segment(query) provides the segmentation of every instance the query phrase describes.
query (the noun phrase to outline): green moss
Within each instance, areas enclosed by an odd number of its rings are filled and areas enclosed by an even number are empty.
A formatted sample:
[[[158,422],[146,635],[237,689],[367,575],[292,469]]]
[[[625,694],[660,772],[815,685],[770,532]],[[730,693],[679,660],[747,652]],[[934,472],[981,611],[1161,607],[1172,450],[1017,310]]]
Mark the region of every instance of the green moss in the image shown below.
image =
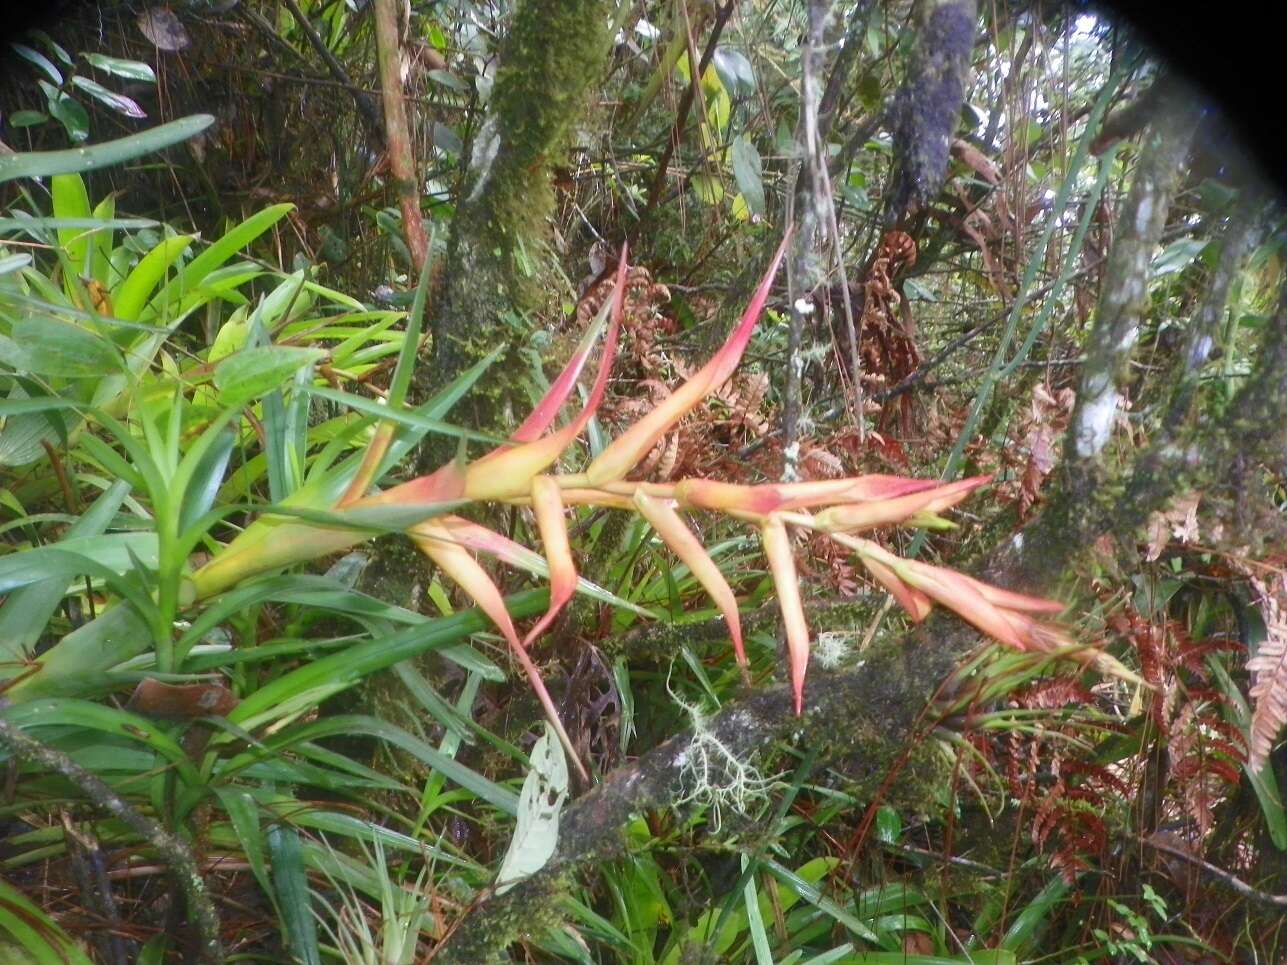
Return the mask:
[[[506,903],[493,902],[487,928],[458,935],[435,956],[435,961],[468,965],[487,965],[512,961],[505,951],[515,942],[527,938],[538,938],[560,924],[564,919],[562,898],[566,896],[575,883],[571,874],[538,875],[517,886],[523,889],[523,900]]]
[[[540,312],[547,300],[547,224],[555,203],[549,171],[566,149],[569,134],[581,114],[588,87],[599,75],[608,51],[607,25],[613,7],[598,0],[534,0],[520,4],[502,49],[487,116],[473,140],[466,184],[455,216],[432,366],[424,371],[427,387],[441,385],[510,336],[501,320],[506,313]]]

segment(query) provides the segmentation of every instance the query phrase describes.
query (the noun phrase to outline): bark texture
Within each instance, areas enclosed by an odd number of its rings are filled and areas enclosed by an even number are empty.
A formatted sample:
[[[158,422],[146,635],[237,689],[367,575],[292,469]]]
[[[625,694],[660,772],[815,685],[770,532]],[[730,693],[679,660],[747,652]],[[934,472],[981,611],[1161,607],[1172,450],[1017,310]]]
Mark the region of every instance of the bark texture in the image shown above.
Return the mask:
[[[1190,110],[1169,106],[1146,135],[1132,185],[1120,217],[1120,228],[1110,254],[1075,403],[1063,449],[1063,459],[1057,471],[1061,479],[1060,498],[1051,503],[1022,547],[1030,573],[1048,578],[1063,561],[1046,547],[1062,542],[1068,532],[1082,533],[1100,525],[1121,491],[1113,485],[1108,461],[1104,457],[1123,405],[1131,360],[1147,307],[1150,265],[1156,251],[1191,140],[1194,117]]]
[[[886,224],[898,223],[912,208],[929,202],[942,185],[952,139],[959,123],[976,32],[976,5],[974,0],[922,0],[918,13],[918,43],[907,80],[897,97],[894,109],[894,141],[898,160],[886,210]]]
[[[432,357],[419,366],[416,383],[423,396],[447,382],[497,346],[511,339],[513,330],[503,322],[506,315],[534,310],[544,304],[543,271],[548,222],[555,201],[550,174],[582,112],[588,89],[601,74],[608,50],[607,26],[615,6],[599,0],[521,0],[499,54],[499,64],[483,122],[472,138],[468,166],[454,217],[435,324]],[[489,377],[489,391],[505,396],[513,387],[498,365]]]
[[[403,220],[403,232],[411,257],[414,274],[419,275],[428,256],[429,241],[424,226],[420,205],[420,189],[404,102],[401,69],[401,60],[395,0],[375,0],[374,14],[389,165]]]

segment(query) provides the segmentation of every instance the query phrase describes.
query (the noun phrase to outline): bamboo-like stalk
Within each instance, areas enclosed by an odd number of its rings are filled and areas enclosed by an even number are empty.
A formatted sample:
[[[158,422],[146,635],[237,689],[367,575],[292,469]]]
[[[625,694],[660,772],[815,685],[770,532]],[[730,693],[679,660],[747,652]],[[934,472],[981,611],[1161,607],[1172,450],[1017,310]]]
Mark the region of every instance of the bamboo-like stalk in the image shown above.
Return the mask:
[[[396,0],[374,0],[374,15],[388,158],[402,215],[403,233],[411,256],[413,269],[418,276],[428,259],[429,243],[421,215],[418,179],[404,102]]]

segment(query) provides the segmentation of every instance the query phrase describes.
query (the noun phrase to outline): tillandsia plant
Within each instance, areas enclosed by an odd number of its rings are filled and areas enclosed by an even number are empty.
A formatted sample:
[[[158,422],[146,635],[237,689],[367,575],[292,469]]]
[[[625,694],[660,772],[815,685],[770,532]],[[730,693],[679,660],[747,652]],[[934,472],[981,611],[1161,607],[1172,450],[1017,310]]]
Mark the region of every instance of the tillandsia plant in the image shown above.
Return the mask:
[[[1062,610],[1062,604],[993,587],[954,571],[899,557],[856,533],[885,525],[943,528],[953,525],[940,515],[990,480],[986,475],[951,483],[877,475],[790,484],[734,485],[703,478],[661,484],[626,479],[666,431],[732,375],[762,313],[786,246],[785,238],[735,328],[712,359],[669,397],[614,440],[579,473],[554,472],[557,462],[584,430],[604,395],[622,317],[627,260],[623,249],[612,294],[551,388],[507,442],[468,464],[461,457],[428,474],[383,491],[367,491],[380,473],[393,437],[391,421],[377,429],[357,471],[326,522],[275,514],[260,517],[190,577],[184,596],[193,603],[228,589],[254,574],[329,554],[361,541],[363,520],[365,514],[401,509],[417,519],[405,529],[418,548],[471,597],[501,632],[583,779],[588,779],[528,651],[573,596],[579,581],[564,516],[568,506],[593,505],[638,512],[691,571],[724,615],[739,665],[747,665],[736,597],[715,563],[683,519],[684,512],[712,510],[757,527],[782,610],[796,714],[802,713],[810,640],[791,547],[792,529],[807,529],[826,534],[855,553],[872,577],[889,591],[913,621],[923,620],[937,601],[1000,642],[1021,651],[1066,652],[1118,676],[1134,676],[1106,653],[1082,651],[1062,630],[1038,619]],[[528,570],[535,569],[532,551],[480,524],[451,513],[463,503],[502,503],[532,508],[548,565],[550,596],[546,612],[522,635],[506,608],[501,590],[476,559],[480,553]],[[581,376],[599,339],[603,340],[597,372],[581,411],[562,427],[547,432]],[[402,401],[409,366],[400,365],[388,401],[392,409]],[[423,304],[423,283],[408,340],[414,346]]]

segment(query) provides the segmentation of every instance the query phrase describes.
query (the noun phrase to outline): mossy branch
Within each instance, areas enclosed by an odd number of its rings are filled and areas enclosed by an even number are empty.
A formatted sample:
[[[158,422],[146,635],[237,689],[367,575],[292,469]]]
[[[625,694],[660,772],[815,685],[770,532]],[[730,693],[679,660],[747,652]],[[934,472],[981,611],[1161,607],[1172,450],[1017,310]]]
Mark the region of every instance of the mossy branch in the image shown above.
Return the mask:
[[[1109,256],[1075,405],[1065,438],[1057,492],[1021,547],[1027,570],[1043,580],[1051,579],[1067,555],[1057,550],[1062,545],[1090,545],[1086,537],[1116,511],[1109,463],[1104,457],[1124,396],[1125,382],[1147,305],[1151,261],[1160,238],[1192,136],[1194,116],[1191,110],[1171,103],[1147,135],[1120,221],[1121,228]],[[1145,501],[1151,513],[1159,496],[1164,502],[1174,490],[1170,479]]]
[[[885,224],[895,225],[915,207],[928,204],[941,187],[947,166],[950,144],[960,119],[977,27],[977,14],[975,0],[925,0],[917,5],[917,44],[908,73],[908,78],[896,97],[893,115],[897,164],[892,176],[884,218]]]
[[[933,629],[912,634],[909,640],[874,645],[861,662],[843,671],[818,673],[811,684],[809,704],[803,718],[793,717],[791,687],[783,685],[758,691],[727,706],[704,722],[700,741],[715,742],[740,761],[752,758],[784,739],[819,750],[819,767],[843,759],[856,760],[874,790],[890,767],[904,752],[936,685],[978,640],[968,631],[937,620]],[[558,897],[577,870],[623,853],[622,828],[635,813],[672,805],[690,792],[685,778],[687,755],[698,736],[690,731],[671,738],[637,760],[610,773],[600,785],[568,807],[561,824],[557,851],[546,867],[499,896],[487,896],[457,927],[435,953],[435,962],[503,962],[506,947],[547,924],[531,918],[531,908],[556,908]]]
[[[198,947],[197,961],[211,965],[222,965],[224,955],[219,933],[219,920],[217,912],[207,893],[196,859],[187,845],[156,822],[133,808],[100,779],[77,764],[66,754],[29,735],[0,716],[0,742],[19,760],[60,775],[73,784],[92,802],[115,817],[153,846],[169,867],[173,878],[184,898],[195,927]]]

